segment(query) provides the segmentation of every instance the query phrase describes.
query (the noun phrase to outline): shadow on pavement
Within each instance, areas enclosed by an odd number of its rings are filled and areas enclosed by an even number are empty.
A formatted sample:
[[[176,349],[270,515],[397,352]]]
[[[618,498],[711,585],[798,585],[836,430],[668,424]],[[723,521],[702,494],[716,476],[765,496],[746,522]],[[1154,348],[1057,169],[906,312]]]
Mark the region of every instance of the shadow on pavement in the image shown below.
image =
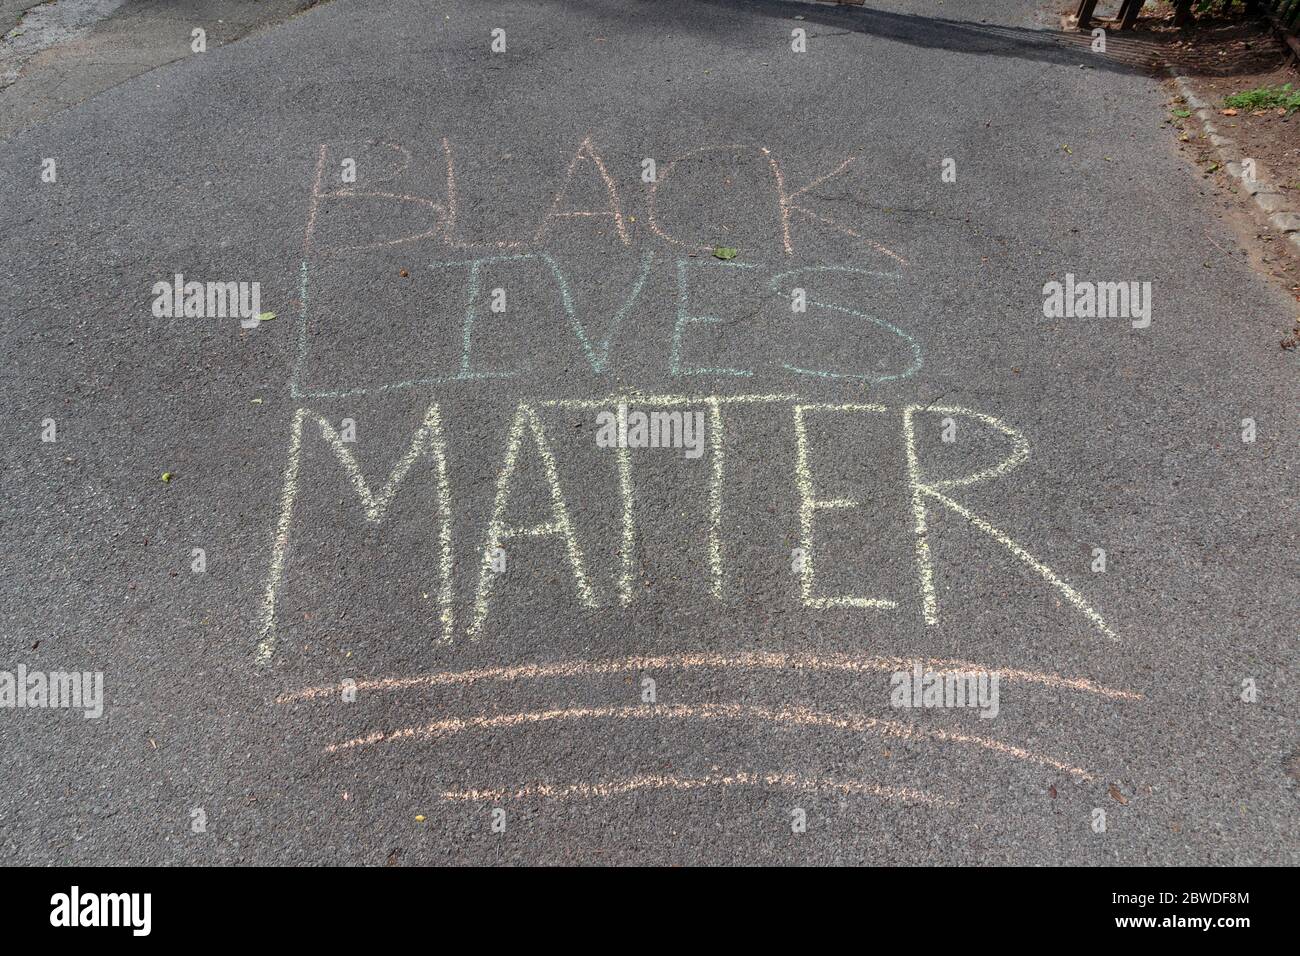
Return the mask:
[[[1121,73],[1143,73],[1159,66],[1158,50],[1148,42],[1137,42],[1108,32],[1106,55],[1093,54],[1090,49],[1091,36],[1084,33],[1030,28],[933,17],[882,10],[866,6],[824,6],[785,0],[689,0],[690,4],[733,12],[738,17],[763,16],[787,20],[802,16],[801,24],[873,36],[914,47],[947,50],[968,55],[1013,58],[1077,68],[1082,62],[1090,67]],[[617,16],[617,9],[602,0],[563,0],[566,7],[581,6],[602,17]],[[702,21],[680,16],[672,25],[725,36],[716,20]],[[646,12],[690,9],[686,4],[669,5],[662,0],[638,0],[638,7]]]

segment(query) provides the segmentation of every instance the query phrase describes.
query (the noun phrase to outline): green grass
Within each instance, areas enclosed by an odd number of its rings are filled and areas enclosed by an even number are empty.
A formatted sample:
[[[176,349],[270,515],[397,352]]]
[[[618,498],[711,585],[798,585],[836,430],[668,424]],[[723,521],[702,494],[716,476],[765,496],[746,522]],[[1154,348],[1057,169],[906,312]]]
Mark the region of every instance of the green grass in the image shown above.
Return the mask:
[[[1262,87],[1234,94],[1225,98],[1224,103],[1226,107],[1250,111],[1283,108],[1287,109],[1289,113],[1300,109],[1300,90],[1293,90],[1291,83],[1275,87]]]

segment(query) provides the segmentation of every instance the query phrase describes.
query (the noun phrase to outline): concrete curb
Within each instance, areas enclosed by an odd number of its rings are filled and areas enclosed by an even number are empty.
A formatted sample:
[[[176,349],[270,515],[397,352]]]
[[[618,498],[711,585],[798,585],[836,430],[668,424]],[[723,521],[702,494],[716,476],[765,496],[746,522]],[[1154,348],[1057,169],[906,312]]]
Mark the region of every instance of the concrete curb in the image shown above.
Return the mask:
[[[1265,214],[1271,226],[1284,234],[1296,251],[1300,254],[1300,198],[1289,195],[1266,176],[1266,172],[1256,166],[1254,179],[1247,179],[1240,149],[1235,140],[1221,134],[1213,122],[1215,114],[1212,105],[1197,96],[1185,74],[1170,66],[1168,71],[1188,106],[1199,119],[1208,138],[1218,154],[1226,172],[1230,175],[1241,180],[1245,190]]]

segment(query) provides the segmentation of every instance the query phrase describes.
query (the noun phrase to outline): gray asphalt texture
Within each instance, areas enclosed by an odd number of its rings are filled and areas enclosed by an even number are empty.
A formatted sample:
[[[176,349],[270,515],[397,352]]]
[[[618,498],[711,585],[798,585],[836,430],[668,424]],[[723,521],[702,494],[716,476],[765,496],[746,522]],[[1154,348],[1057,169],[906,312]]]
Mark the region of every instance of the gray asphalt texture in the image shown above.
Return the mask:
[[[106,715],[0,709],[0,863],[193,864],[641,863],[1292,864],[1296,863],[1297,353],[1278,349],[1296,304],[1242,264],[1162,123],[1161,83],[1050,32],[1034,3],[909,0],[847,10],[765,0],[337,2],[244,40],[161,68],[62,113],[0,146],[3,492],[0,502],[0,669],[104,671]],[[613,453],[596,447],[594,412],[537,405],[597,607],[584,606],[559,538],[513,538],[478,640],[466,635],[511,422],[520,403],[629,393],[693,395],[787,394],[785,402],[725,407],[721,601],[711,591],[709,455],[630,451],[638,507],[631,603],[619,603],[621,512]],[[971,408],[1024,433],[1030,456],[1006,475],[944,491],[1071,585],[1118,636],[1111,641],[1052,584],[978,526],[932,501],[927,511],[938,621],[925,623],[901,409]],[[955,660],[1089,681],[1131,697],[1004,679],[998,715],[890,707],[890,671],[740,666],[754,655]],[[377,490],[435,401],[446,429],[455,585],[456,640],[439,646],[437,476],[428,456],[413,464],[382,523],[367,523],[355,490],[313,419],[357,422],[356,457]],[[504,315],[480,307],[471,348],[474,368],[518,373],[329,398],[292,395],[300,328],[307,344],[302,391],[325,392],[458,372],[468,272],[434,263],[546,252],[565,274],[577,316],[599,340],[649,254],[649,274],[598,372],[584,355],[539,258],[483,265],[481,290],[508,289]],[[808,464],[820,499],[852,497],[859,507],[815,512],[816,591],[891,599],[896,608],[805,607],[790,563],[800,540],[793,404],[884,404],[889,412],[807,413]],[[358,189],[445,200],[444,137],[457,174],[459,249],[444,236],[346,252],[434,227],[430,205],[383,198],[321,201],[308,258],[307,304],[299,286],[318,150],[326,145],[325,190],[337,189],[341,158],[357,159]],[[179,272],[194,280],[256,281],[274,321],[243,331],[235,318],[154,318],[151,286]],[[337,682],[531,665],[717,654],[716,667],[631,666],[569,676],[508,675],[279,702],[282,695]],[[1044,318],[1042,284],[1070,272],[1082,279],[1153,282],[1154,320]],[[981,420],[957,416],[956,442],[941,441],[942,412],[916,412],[916,451],[927,478],[958,478],[996,465],[1012,446]],[[610,217],[543,218],[587,137],[617,186],[628,242]],[[295,413],[308,408],[269,666],[256,660]],[[546,473],[526,429],[503,520],[516,526],[552,518]],[[767,159],[766,146],[792,192],[856,159],[798,199],[855,235],[796,212],[786,252]],[[689,263],[691,311],[721,320],[684,327],[680,367],[726,367],[749,375],[671,373],[679,258]],[[730,265],[656,235],[640,164],[685,158],[661,181],[655,219],[669,235],[739,251]],[[893,274],[805,272],[810,298],[853,310],[792,313],[784,271],[826,265]],[[580,162],[562,209],[603,208],[608,197],[593,162]],[[884,383],[795,372],[889,375],[909,365],[899,337],[860,317],[887,321],[917,340],[924,362],[916,374]],[[328,751],[332,743],[455,719],[439,733]],[[42,158],[58,159],[58,182],[40,182]],[[207,550],[207,572],[190,572],[193,547]],[[792,29],[807,29],[808,52],[790,50]],[[57,420],[58,442],[39,441],[44,418]]]

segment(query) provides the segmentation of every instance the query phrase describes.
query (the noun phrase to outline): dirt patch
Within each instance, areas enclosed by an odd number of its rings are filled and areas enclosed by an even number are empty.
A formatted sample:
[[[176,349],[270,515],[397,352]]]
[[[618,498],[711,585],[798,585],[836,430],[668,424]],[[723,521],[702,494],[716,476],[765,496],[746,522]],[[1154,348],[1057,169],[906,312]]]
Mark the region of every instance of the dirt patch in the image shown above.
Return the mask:
[[[1263,22],[1200,20],[1195,27],[1184,30],[1173,28],[1171,13],[1141,20],[1135,33],[1161,48],[1165,61],[1186,75],[1197,94],[1219,111],[1226,109],[1225,98],[1249,90],[1280,87],[1290,83],[1292,90],[1300,90],[1300,70],[1290,49]],[[1237,109],[1219,115],[1214,122],[1222,134],[1237,141],[1244,156],[1253,157],[1279,186],[1300,191],[1300,109]]]
[[[1175,31],[1167,20],[1148,27],[1150,33],[1166,33],[1171,62],[1184,71],[1196,95],[1215,110],[1214,125],[1220,135],[1235,140],[1241,156],[1254,159],[1260,177],[1279,187],[1300,209],[1300,110],[1229,108],[1224,102],[1229,96],[1251,90],[1288,85],[1300,90],[1300,72],[1288,47],[1261,22],[1211,23],[1186,31]],[[1216,149],[1171,82],[1170,125],[1177,135],[1179,147],[1213,187],[1226,224],[1234,230],[1254,269],[1279,281],[1300,302],[1300,256],[1295,246],[1267,224],[1265,216],[1246,193],[1240,180],[1228,174]],[[1284,347],[1294,347],[1294,329],[1285,330]]]
[[[1294,207],[1300,208],[1300,111],[1245,110],[1223,115],[1225,97],[1245,91],[1288,84],[1300,90],[1300,72],[1290,49],[1263,21],[1202,17],[1186,28],[1174,28],[1171,4],[1149,2],[1133,31],[1123,31],[1105,16],[1095,16],[1093,25],[1106,29],[1106,56],[1163,77],[1171,68],[1183,74],[1197,96],[1215,108],[1214,124],[1219,135],[1235,140],[1243,156],[1255,159],[1259,178],[1271,182],[1295,199]],[[1277,281],[1300,302],[1300,252],[1286,236],[1268,224],[1266,216],[1245,191],[1241,180],[1229,175],[1207,134],[1173,82],[1169,81],[1168,125],[1181,152],[1200,172],[1220,223],[1237,237],[1240,249],[1220,247],[1226,258],[1243,256],[1256,271]],[[1071,23],[1076,4],[1062,11],[1064,23]],[[1295,343],[1294,329],[1280,329],[1290,346]]]
[[[1216,150],[1194,115],[1183,117],[1178,114],[1188,112],[1187,105],[1171,81],[1168,85],[1170,95],[1168,124],[1177,138],[1177,147],[1200,172],[1207,188],[1206,194],[1217,211],[1219,221],[1234,234],[1252,268],[1279,283],[1300,303],[1300,255],[1293,244],[1281,233],[1269,226],[1263,213],[1244,190],[1241,182],[1227,173]],[[1259,148],[1260,175],[1280,183],[1282,179],[1279,171],[1270,167],[1263,155],[1270,154]],[[1236,133],[1219,124],[1222,134],[1236,137]],[[1273,145],[1274,150],[1283,150],[1281,146]],[[1207,98],[1198,87],[1198,95]]]
[[[1152,4],[1154,11],[1140,18],[1134,30],[1127,35],[1157,51],[1163,61],[1189,75],[1197,77],[1228,77],[1271,70],[1283,64],[1291,55],[1289,47],[1261,20],[1247,19],[1199,17],[1194,24],[1184,28],[1174,27],[1168,3]]]
[[[1267,170],[1278,186],[1288,190],[1295,190],[1300,198],[1300,110],[1274,109],[1255,110],[1237,109],[1226,112],[1225,99],[1234,94],[1267,87],[1274,88],[1290,84],[1293,89],[1300,89],[1300,71],[1288,64],[1275,69],[1226,77],[1203,77],[1193,79],[1193,86],[1199,96],[1220,112],[1215,122],[1222,134],[1236,140],[1244,156],[1254,158],[1261,167]]]

